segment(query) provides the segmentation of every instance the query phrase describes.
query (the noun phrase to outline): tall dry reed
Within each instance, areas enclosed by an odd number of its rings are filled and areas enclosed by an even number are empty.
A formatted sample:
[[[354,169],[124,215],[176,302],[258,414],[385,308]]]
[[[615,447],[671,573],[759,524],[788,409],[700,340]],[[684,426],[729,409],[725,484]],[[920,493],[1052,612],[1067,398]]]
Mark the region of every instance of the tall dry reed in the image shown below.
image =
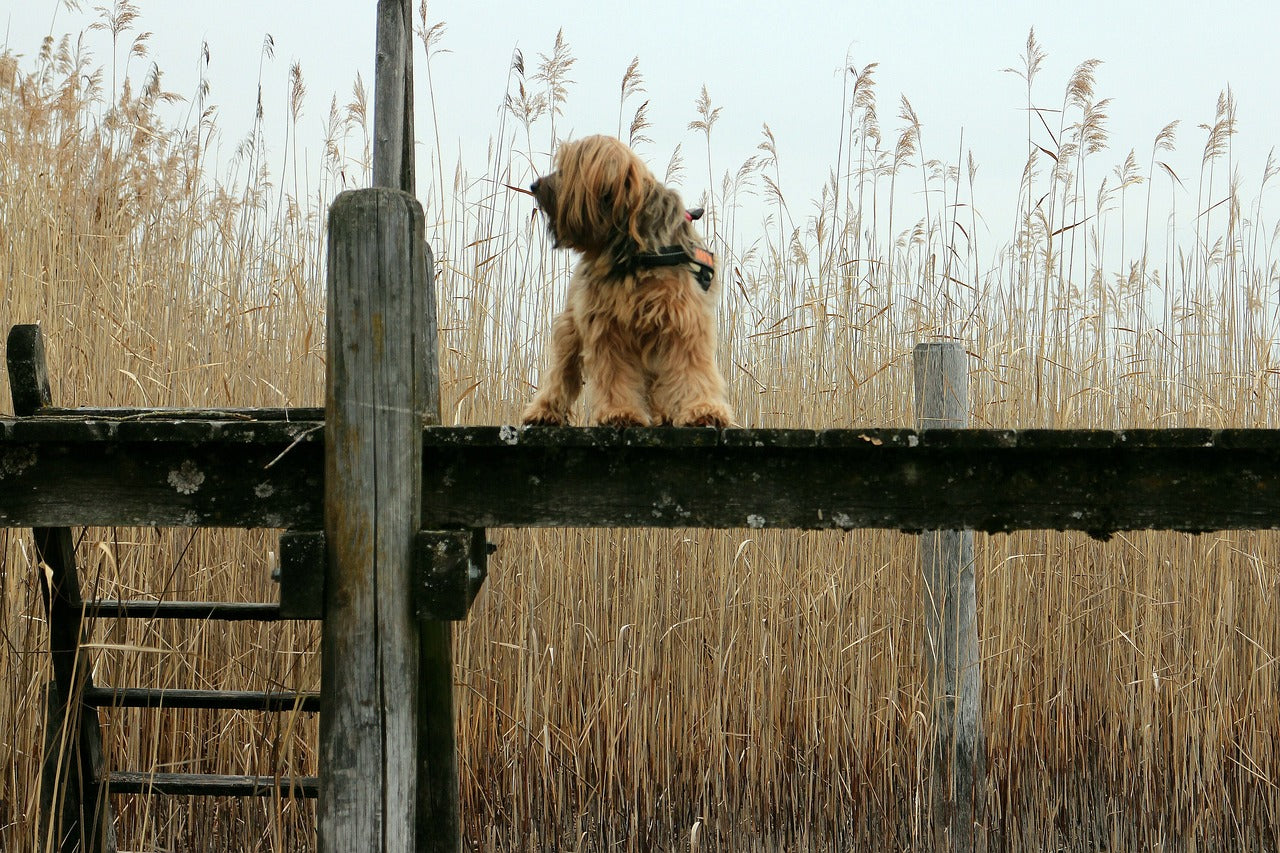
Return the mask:
[[[882,119],[873,65],[849,69],[835,168],[820,197],[802,207],[785,197],[775,137],[765,125],[757,157],[728,168],[716,158],[716,104],[704,90],[690,121],[702,150],[673,153],[665,171],[708,208],[708,235],[724,262],[723,357],[744,426],[911,425],[910,349],[919,339],[960,338],[970,350],[974,424],[999,427],[1276,426],[1274,235],[1262,201],[1273,167],[1251,187],[1229,166],[1237,105],[1226,92],[1207,125],[1200,175],[1177,174],[1166,155],[1191,133],[1172,124],[1117,164],[1090,60],[1044,102],[1043,49],[1032,33],[1016,71],[1027,82],[1028,156],[1011,235],[979,246],[976,154],[945,161],[905,97],[892,130]],[[494,531],[499,546],[484,593],[456,638],[463,810],[467,836],[477,850],[694,850],[929,849],[922,603],[915,539],[893,532],[550,531]],[[369,110],[362,84],[329,108],[318,183],[307,190],[291,148],[277,172],[258,125],[224,164],[212,156],[216,117],[202,87],[174,102],[159,72],[95,61],[75,39],[48,40],[31,59],[0,56],[0,324],[44,323],[58,403],[137,406],[318,405],[323,380],[323,210],[338,190],[367,180]],[[976,538],[988,759],[987,838],[996,849],[1275,849],[1280,838],[1278,546],[1274,533],[1122,534],[1105,545],[1074,534],[1034,532]],[[535,64],[514,56],[508,96],[482,174],[444,164],[430,145],[423,198],[438,266],[443,411],[451,424],[512,422],[535,384],[548,318],[561,299],[569,267],[508,185],[524,185],[555,139],[573,53],[562,36]],[[91,636],[95,678],[102,684],[315,689],[318,678],[316,627],[97,622]],[[84,585],[101,596],[270,600],[269,532],[78,530]],[[30,542],[23,531],[0,532],[0,679],[10,700],[0,704],[0,847],[41,851],[36,820],[46,639]],[[315,773],[315,719],[303,715],[116,710],[104,714],[111,767],[133,769]],[[122,849],[308,850],[315,811],[309,803],[115,797]],[[621,83],[618,124],[636,141],[647,129],[641,69],[633,62]],[[135,20],[105,19],[113,55],[146,56]],[[295,68],[289,139],[298,140],[305,83]],[[748,193],[767,200],[764,227],[740,218]],[[444,31],[421,21],[428,52],[439,50]],[[1031,121],[1042,103],[1054,125]]]

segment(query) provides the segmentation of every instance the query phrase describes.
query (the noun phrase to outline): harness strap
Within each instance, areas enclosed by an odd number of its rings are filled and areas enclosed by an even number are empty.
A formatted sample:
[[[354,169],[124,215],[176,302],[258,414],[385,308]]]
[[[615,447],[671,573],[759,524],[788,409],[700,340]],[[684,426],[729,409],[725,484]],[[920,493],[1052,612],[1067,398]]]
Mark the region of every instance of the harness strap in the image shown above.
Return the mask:
[[[656,252],[642,253],[635,256],[636,264],[645,267],[676,266],[687,264],[693,267],[693,274],[705,292],[709,290],[714,276],[715,264],[714,254],[704,248],[696,247],[691,250],[679,245],[670,245],[659,248]]]

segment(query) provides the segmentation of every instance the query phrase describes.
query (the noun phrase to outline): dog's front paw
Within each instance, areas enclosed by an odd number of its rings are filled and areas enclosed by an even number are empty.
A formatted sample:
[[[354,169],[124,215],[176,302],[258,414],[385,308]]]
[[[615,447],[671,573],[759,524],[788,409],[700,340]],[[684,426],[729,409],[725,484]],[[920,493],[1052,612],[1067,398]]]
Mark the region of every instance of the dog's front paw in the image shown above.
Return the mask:
[[[623,408],[606,410],[594,413],[593,420],[597,425],[624,428],[624,427],[649,426],[651,422],[646,413],[636,410]]]
[[[556,408],[542,401],[534,400],[525,409],[521,416],[521,423],[527,426],[564,426],[569,425],[570,419],[568,411]]]
[[[683,426],[725,428],[729,426],[732,420],[732,412],[727,405],[719,403],[702,403],[694,406],[673,420],[674,426]]]

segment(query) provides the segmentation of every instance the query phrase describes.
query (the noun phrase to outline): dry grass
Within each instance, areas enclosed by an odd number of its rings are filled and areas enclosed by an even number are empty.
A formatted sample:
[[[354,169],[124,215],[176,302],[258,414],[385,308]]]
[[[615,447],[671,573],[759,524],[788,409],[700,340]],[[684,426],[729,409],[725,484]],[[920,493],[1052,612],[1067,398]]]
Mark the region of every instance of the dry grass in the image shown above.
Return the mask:
[[[881,132],[873,68],[850,69],[846,119],[832,181],[794,225],[768,129],[759,157],[713,181],[715,104],[704,97],[694,122],[707,148],[690,159],[686,187],[710,186],[708,231],[727,264],[723,351],[744,425],[909,425],[910,350],[919,339],[959,337],[971,348],[974,424],[998,426],[1277,426],[1276,281],[1272,227],[1228,167],[1236,106],[1225,96],[1208,131],[1201,176],[1172,176],[1160,166],[1173,132],[1110,172],[1104,111],[1085,62],[1068,82],[1053,142],[1029,124],[1031,146],[1015,233],[994,249],[975,245],[974,164],[931,160],[909,101],[899,104],[899,130]],[[488,585],[456,641],[463,796],[467,836],[478,849],[691,850],[929,849],[921,593],[915,539],[894,533],[632,532],[502,532]],[[103,71],[66,39],[25,60],[0,56],[0,326],[40,320],[48,337],[58,403],[105,405],[319,405],[323,377],[321,211],[339,188],[364,181],[368,147],[362,98],[332,109],[319,185],[306,193],[268,170],[256,128],[228,165],[211,162],[212,120],[197,95],[173,108],[159,78]],[[1105,545],[1072,534],[1029,533],[977,538],[979,612],[989,766],[990,839],[998,849],[1275,849],[1280,841],[1279,543],[1273,533],[1214,535],[1126,534]],[[552,251],[524,201],[495,188],[525,182],[535,143],[553,119],[569,48],[560,41],[533,75],[513,65],[511,97],[483,176],[458,169],[424,199],[438,261],[444,419],[458,423],[512,422],[535,382],[547,318],[566,284],[567,258]],[[95,675],[100,683],[241,688],[317,686],[316,628],[134,623],[96,626]],[[35,823],[42,685],[50,677],[30,542],[22,531],[0,532],[0,681],[11,700],[0,704],[0,849],[42,850]],[[85,583],[103,596],[269,600],[269,534],[87,529],[79,546]],[[315,772],[315,719],[242,713],[116,711],[105,716],[112,767],[227,772]],[[313,844],[311,804],[116,798],[123,849],[305,850]],[[1178,229],[1157,228],[1163,191],[1198,182],[1193,210],[1176,209]],[[741,199],[754,190],[769,201],[764,228],[738,220]],[[1021,66],[1031,102],[1038,46],[1031,40]]]

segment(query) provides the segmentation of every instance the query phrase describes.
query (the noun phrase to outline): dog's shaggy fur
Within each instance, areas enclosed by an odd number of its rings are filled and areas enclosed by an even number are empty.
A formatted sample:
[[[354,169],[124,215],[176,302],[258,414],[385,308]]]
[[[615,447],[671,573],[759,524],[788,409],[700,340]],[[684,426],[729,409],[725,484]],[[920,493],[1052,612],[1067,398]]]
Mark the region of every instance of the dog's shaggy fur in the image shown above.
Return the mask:
[[[521,416],[525,424],[563,425],[570,423],[570,410],[587,379],[590,423],[606,425],[727,426],[732,419],[723,378],[715,364],[717,279],[706,290],[696,279],[691,265],[649,266],[638,256],[674,244],[689,250],[703,247],[678,194],[659,183],[643,163],[623,142],[608,136],[592,136],[560,146],[554,172],[535,181],[531,188],[557,245],[576,250],[581,256],[569,284],[567,306],[553,321],[551,354],[538,391]]]

